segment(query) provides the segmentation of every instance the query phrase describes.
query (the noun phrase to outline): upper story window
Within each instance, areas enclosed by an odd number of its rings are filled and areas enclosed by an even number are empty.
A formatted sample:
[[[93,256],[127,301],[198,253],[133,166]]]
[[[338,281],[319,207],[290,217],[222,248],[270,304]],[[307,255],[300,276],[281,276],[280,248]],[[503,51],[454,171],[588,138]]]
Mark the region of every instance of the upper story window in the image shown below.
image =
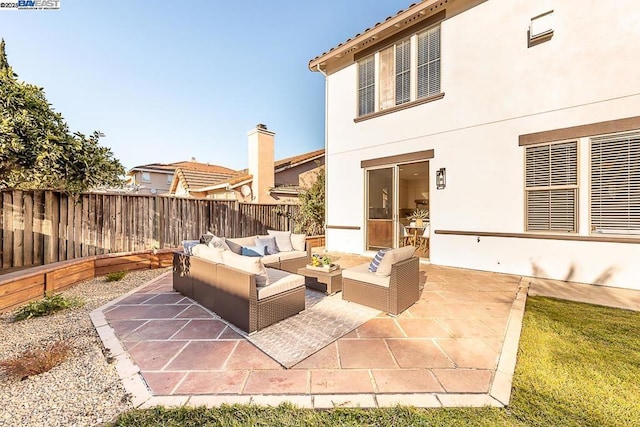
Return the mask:
[[[359,94],[358,117],[389,109],[440,94],[440,69],[441,65],[440,56],[440,25],[437,25],[403,40],[399,41],[368,57],[358,62],[359,77],[358,88]]]
[[[171,175],[167,175],[167,183],[169,186],[172,182],[173,178],[173,174],[169,174]]]
[[[591,138],[591,229],[592,233],[609,234],[640,234],[640,131]]]
[[[422,33],[418,35],[417,82],[417,98],[419,99],[440,93],[440,27],[438,26]]]
[[[146,183],[150,183],[151,181],[151,176],[149,172],[142,172],[141,181],[142,182]]]
[[[358,66],[359,70],[358,95],[359,103],[359,114],[360,116],[374,112],[375,100],[375,64],[374,57],[369,57],[359,62]]]

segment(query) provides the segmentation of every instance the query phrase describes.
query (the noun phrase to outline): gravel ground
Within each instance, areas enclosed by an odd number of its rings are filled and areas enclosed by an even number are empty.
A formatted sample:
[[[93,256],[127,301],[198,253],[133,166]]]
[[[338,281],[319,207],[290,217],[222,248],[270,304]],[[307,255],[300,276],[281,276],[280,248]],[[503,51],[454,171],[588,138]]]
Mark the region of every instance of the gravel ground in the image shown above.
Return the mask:
[[[108,358],[103,352],[103,347],[88,314],[100,306],[170,270],[159,269],[131,272],[118,282],[107,283],[103,276],[84,282],[62,293],[68,297],[80,297],[85,303],[82,307],[65,310],[49,316],[35,318],[13,323],[11,314],[0,315],[0,361],[15,357],[26,350],[42,348],[58,340],[64,340],[71,344],[72,354],[66,361],[48,372],[21,380],[8,377],[0,370],[0,426],[93,426],[112,420],[120,413],[132,408],[129,397],[121,384],[114,365],[109,363]]]

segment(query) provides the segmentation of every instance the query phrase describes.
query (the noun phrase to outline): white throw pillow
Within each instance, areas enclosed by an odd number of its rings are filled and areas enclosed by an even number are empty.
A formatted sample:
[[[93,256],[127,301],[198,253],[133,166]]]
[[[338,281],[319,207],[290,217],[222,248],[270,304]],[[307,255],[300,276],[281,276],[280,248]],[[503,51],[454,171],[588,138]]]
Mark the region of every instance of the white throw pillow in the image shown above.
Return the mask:
[[[285,231],[267,230],[268,234],[276,237],[276,243],[279,251],[292,251],[293,247],[291,241],[291,231]]]
[[[293,250],[300,251],[305,251],[306,249],[306,234],[291,234],[290,238],[293,249]]]
[[[183,240],[182,243],[183,251],[184,253],[189,255],[193,255],[192,250],[198,243],[199,245],[199,240]]]
[[[222,254],[225,250],[221,248],[214,248],[209,246],[205,244],[198,244],[192,248],[192,255],[200,257],[212,261],[216,263],[223,263],[223,259]]]
[[[221,248],[224,250],[230,250],[230,247],[227,245],[225,237],[221,237],[213,236],[207,245],[213,248]]]
[[[251,257],[239,255],[231,251],[223,251],[222,255],[225,265],[243,271],[247,273],[256,275],[256,286],[265,286],[269,284],[268,279],[267,271],[259,257]]]

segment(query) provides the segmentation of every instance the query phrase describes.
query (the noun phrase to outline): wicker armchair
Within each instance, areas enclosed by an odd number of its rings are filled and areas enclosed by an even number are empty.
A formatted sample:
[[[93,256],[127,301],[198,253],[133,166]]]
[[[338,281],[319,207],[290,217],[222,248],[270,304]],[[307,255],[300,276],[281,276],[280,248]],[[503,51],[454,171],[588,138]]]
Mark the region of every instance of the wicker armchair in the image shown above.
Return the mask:
[[[342,299],[384,311],[391,315],[398,315],[415,303],[419,298],[419,258],[413,257],[393,264],[390,276],[386,278],[382,278],[370,273],[369,280],[366,280],[366,273],[362,274],[368,267],[368,263],[352,268],[361,273],[350,275],[347,268],[343,272],[343,278]]]

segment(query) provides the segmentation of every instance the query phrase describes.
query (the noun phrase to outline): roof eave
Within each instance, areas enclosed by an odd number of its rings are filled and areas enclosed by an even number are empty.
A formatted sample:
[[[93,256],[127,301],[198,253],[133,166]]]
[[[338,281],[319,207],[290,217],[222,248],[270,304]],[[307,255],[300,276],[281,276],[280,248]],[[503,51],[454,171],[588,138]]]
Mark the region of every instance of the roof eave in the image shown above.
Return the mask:
[[[362,48],[370,46],[414,24],[413,22],[403,22],[413,15],[418,14],[426,16],[431,12],[440,10],[439,4],[451,3],[455,0],[423,0],[419,3],[413,4],[403,11],[392,17],[388,17],[385,21],[379,23],[343,43],[342,43],[319,56],[309,61],[308,67],[312,71],[322,71],[326,70],[327,62],[338,59],[346,55],[351,54]],[[380,37],[385,32],[384,37]]]
[[[303,164],[309,163],[309,162],[318,160],[325,156],[325,155],[326,154],[322,153],[304,160],[293,163],[278,167],[274,168],[274,172],[277,173],[290,169]]]

